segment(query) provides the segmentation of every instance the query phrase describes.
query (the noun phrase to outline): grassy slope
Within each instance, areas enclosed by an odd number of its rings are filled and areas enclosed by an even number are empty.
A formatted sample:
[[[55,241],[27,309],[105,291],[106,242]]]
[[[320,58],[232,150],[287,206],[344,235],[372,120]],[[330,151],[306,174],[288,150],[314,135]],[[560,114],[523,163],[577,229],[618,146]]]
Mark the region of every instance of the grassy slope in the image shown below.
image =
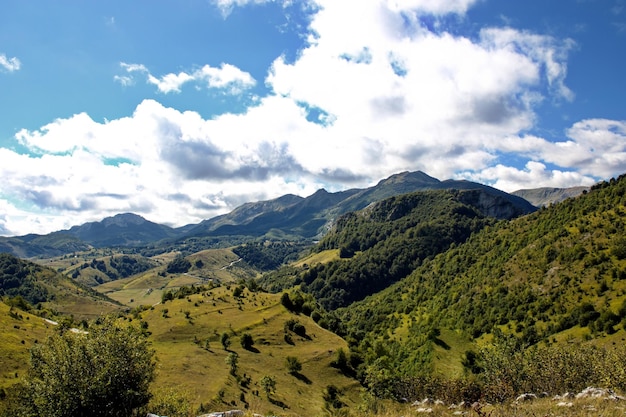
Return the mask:
[[[339,259],[339,249],[329,249],[307,255],[306,257],[300,259],[292,264],[292,266],[300,268],[306,265],[314,265],[322,263],[322,264],[330,262]]]
[[[125,305],[132,307],[147,305],[154,305],[160,302],[163,292],[175,288],[187,285],[193,285],[204,284],[210,281],[224,283],[231,283],[256,277],[256,271],[249,267],[243,262],[239,261],[239,257],[229,249],[209,249],[194,254],[187,257],[193,267],[185,274],[165,274],[165,265],[175,257],[175,253],[159,256],[156,260],[164,266],[151,269],[143,273],[119,280],[107,282],[96,287],[96,290]],[[201,261],[201,267],[197,266],[197,261]]]
[[[346,392],[345,401],[353,404],[356,398],[356,383],[329,366],[335,356],[334,352],[340,347],[346,348],[345,342],[335,335],[320,328],[307,316],[295,316],[282,306],[278,295],[245,291],[243,297],[236,299],[228,287],[218,287],[206,292],[162,304],[142,313],[142,319],[148,323],[159,364],[155,389],[172,388],[184,392],[195,406],[208,405],[214,410],[249,407],[261,412],[300,415],[317,414],[323,407],[322,391],[327,385],[333,384]],[[225,357],[232,351],[239,355],[239,376],[246,375],[252,379],[249,387],[241,387],[230,373]],[[308,339],[292,334],[294,346],[284,341],[284,323],[291,318],[298,320],[306,327]],[[264,375],[273,376],[277,382],[276,393],[271,396],[273,403],[268,400],[258,382]],[[285,361],[287,356],[296,356],[304,366],[299,376],[289,375]],[[242,333],[250,333],[255,341],[252,351],[244,350],[239,343]],[[232,342],[229,351],[224,350],[220,341],[221,333],[229,333]],[[219,400],[218,393],[222,389],[224,394]]]
[[[52,325],[46,322],[41,318],[20,310],[11,309],[5,304],[0,301],[0,388],[5,388],[17,382],[26,370],[26,365],[29,360],[29,349],[37,342],[44,341],[51,331]]]

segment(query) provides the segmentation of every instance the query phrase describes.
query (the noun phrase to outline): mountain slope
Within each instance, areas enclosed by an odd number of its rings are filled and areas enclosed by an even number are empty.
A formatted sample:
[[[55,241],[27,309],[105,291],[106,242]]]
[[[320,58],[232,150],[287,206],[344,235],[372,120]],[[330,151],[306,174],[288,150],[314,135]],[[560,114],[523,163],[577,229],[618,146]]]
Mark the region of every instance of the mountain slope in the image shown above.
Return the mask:
[[[588,193],[511,221],[502,221],[475,234],[467,242],[457,245],[418,266],[407,278],[368,298],[338,311],[349,340],[354,341],[354,347],[366,360],[366,365],[372,365],[383,349],[386,353],[390,368],[406,374],[425,373],[435,367],[434,352],[441,340],[438,335],[444,329],[464,335],[465,343],[494,332],[503,332],[516,335],[526,347],[542,340],[564,340],[608,336],[621,329],[626,318],[626,190],[626,175],[594,187]]]
[[[346,214],[337,220],[334,227],[316,246],[316,251],[337,250],[343,259],[293,269],[287,268],[291,273],[280,271],[264,276],[262,282],[265,287],[274,290],[300,284],[303,290],[311,293],[327,310],[345,306],[383,289],[407,276],[425,260],[448,249],[449,245],[462,243],[473,233],[496,221],[492,214],[510,215],[519,214],[517,207],[508,199],[481,189],[465,190],[433,190],[416,192],[388,198],[359,211]]]
[[[138,215],[129,213],[125,213],[106,218],[99,222],[91,222],[79,226],[75,226],[66,231],[56,232],[59,234],[68,234],[77,238],[96,247],[135,246],[156,241],[178,235],[173,228],[151,222]]]
[[[50,257],[85,250],[91,247],[101,248],[106,247],[151,246],[151,252],[158,253],[158,246],[167,247],[166,251],[181,250],[192,247],[196,250],[222,245],[231,246],[256,238],[288,240],[308,240],[321,238],[330,228],[334,220],[343,214],[364,208],[370,204],[392,196],[423,190],[440,189],[482,189],[484,203],[499,201],[503,203],[490,206],[484,205],[483,211],[489,209],[488,215],[500,218],[509,218],[535,211],[535,207],[523,199],[478,183],[452,180],[440,181],[419,171],[399,173],[381,181],[376,185],[365,189],[353,189],[332,193],[322,189],[305,198],[288,194],[272,200],[243,204],[227,214],[203,221],[196,225],[189,225],[175,229],[148,221],[140,216],[128,213],[106,218],[99,222],[92,222],[43,236],[32,235],[10,238],[0,238],[0,250],[22,257]]]
[[[22,260],[11,255],[0,253],[0,296],[6,296],[13,297],[20,296],[31,304],[40,306],[62,314],[72,315],[78,318],[84,318],[95,317],[101,314],[120,309],[119,305],[112,300],[88,288],[53,270],[28,261]]]
[[[44,235],[37,235],[33,234],[17,237],[0,237],[0,253],[9,253],[22,258],[29,258],[41,256],[47,257],[60,256],[64,254],[81,251],[89,249],[89,245],[76,237],[70,235],[59,233]]]
[[[552,188],[546,187],[534,189],[524,189],[515,191],[511,194],[525,199],[535,206],[537,207],[548,206],[552,204],[560,202],[568,198],[576,197],[581,194],[588,191],[590,187],[581,187],[561,188]]]

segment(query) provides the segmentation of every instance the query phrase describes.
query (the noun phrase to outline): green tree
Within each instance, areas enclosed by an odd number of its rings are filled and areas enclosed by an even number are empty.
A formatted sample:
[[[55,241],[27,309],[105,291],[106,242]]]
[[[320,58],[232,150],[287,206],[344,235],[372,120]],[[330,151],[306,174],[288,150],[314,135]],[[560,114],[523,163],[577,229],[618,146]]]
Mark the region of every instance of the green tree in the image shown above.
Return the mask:
[[[288,371],[291,374],[296,374],[302,370],[302,365],[298,359],[298,358],[291,356],[287,356],[286,359],[286,363]]]
[[[223,333],[221,336],[221,343],[224,349],[224,350],[228,350],[228,347],[229,349],[231,343],[230,338],[231,337],[227,334],[229,333]]]
[[[250,350],[254,344],[254,340],[251,334],[247,333],[244,333],[241,337],[240,343],[241,343],[242,348],[247,349],[245,350]]]
[[[99,323],[90,325],[88,333],[74,333],[68,331],[51,336],[45,343],[35,345],[31,351],[31,365],[21,390],[20,396],[23,400],[16,406],[20,409],[17,415],[30,416],[40,416],[44,415],[54,417],[106,416],[125,417],[132,415],[133,411],[147,404],[150,398],[149,385],[154,378],[155,364],[153,353],[145,336],[140,329],[119,322],[111,318],[106,318]]]
[[[166,271],[169,273],[184,273],[188,272],[191,267],[191,262],[183,257],[182,255],[177,255],[166,267]]]
[[[236,352],[232,352],[230,353],[229,353],[225,360],[228,365],[229,365],[230,369],[230,374],[234,376],[236,375],[238,368],[238,360],[239,356]]]
[[[259,383],[265,392],[268,398],[269,398],[271,394],[275,391],[276,387],[276,382],[275,378],[271,376],[267,375],[263,376]]]

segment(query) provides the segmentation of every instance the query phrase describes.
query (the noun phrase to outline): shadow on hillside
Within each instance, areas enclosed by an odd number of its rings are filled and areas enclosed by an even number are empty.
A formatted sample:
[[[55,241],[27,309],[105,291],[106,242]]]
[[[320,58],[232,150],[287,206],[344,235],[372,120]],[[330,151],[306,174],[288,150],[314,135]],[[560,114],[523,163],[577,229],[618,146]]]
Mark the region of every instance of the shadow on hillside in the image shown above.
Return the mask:
[[[249,351],[255,353],[260,353],[260,352],[256,347],[252,346],[249,347],[245,348],[248,352]]]
[[[309,378],[302,374],[298,372],[292,372],[291,375],[292,375],[299,380],[309,385],[313,383],[312,382]]]
[[[446,350],[450,350],[451,348],[446,342],[438,338],[434,338],[433,341],[435,344],[441,347]]]
[[[275,399],[271,397],[268,397],[268,400],[274,405],[280,407],[284,410],[285,409],[289,409],[289,406],[285,403],[279,400]]]

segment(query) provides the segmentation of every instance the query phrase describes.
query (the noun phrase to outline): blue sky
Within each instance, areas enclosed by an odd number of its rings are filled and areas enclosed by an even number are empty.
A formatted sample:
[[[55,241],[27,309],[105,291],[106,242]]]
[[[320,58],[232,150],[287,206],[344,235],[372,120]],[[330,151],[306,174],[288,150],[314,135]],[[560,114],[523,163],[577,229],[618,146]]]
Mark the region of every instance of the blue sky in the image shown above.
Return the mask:
[[[194,223],[231,210],[244,202],[270,199],[289,193],[306,196],[323,187],[330,191],[369,186],[396,172],[420,170],[440,179],[463,178],[489,184],[506,191],[546,186],[561,187],[588,185],[626,172],[626,82],[622,76],[626,58],[626,0],[525,1],[477,0],[305,0],[74,1],[6,0],[0,8],[0,235],[46,233],[123,212],[135,212],[150,220],[174,226]]]

